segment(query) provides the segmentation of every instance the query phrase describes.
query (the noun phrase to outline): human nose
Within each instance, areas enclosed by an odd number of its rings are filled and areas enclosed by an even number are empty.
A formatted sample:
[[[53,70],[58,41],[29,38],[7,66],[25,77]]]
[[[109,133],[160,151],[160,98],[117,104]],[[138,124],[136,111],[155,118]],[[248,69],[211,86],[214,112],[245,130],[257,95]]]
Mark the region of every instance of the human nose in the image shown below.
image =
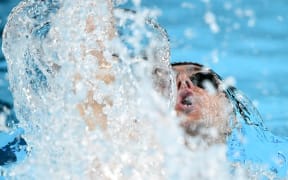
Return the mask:
[[[186,73],[179,73],[176,79],[177,87],[178,91],[180,89],[190,88],[194,85],[193,84],[190,79],[187,75]]]

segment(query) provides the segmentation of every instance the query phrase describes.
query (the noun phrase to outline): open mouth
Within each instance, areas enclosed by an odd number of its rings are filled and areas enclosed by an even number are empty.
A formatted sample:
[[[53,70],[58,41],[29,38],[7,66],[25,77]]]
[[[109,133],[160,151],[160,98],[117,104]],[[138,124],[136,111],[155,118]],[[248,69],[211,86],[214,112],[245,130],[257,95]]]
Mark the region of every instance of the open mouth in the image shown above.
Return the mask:
[[[176,106],[176,110],[182,111],[186,113],[190,113],[189,112],[193,111],[194,107],[193,106],[194,96],[193,98],[193,93],[187,90],[185,90],[183,91],[178,93],[177,101]]]
[[[181,101],[181,104],[185,106],[191,106],[192,105],[192,101],[193,99],[191,98],[194,98],[190,95],[186,95],[188,96],[184,96]]]

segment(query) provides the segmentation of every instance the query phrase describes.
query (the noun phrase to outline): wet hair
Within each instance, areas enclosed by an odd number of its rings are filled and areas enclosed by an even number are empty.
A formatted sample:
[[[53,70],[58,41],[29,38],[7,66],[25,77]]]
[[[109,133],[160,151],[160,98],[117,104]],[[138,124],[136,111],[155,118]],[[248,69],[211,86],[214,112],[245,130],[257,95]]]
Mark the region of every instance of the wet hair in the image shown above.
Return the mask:
[[[171,63],[172,66],[183,65],[195,65],[201,67],[205,67],[203,65],[198,63],[192,62],[179,62],[175,63]]]

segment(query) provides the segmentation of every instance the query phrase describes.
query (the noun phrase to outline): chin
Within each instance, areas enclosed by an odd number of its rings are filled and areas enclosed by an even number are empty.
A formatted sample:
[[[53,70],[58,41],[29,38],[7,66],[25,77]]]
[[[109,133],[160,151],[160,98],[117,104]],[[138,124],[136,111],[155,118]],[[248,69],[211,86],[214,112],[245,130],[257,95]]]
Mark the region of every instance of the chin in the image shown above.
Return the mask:
[[[183,129],[186,135],[185,138],[186,144],[189,148],[191,145],[191,139],[201,139],[201,145],[198,146],[201,147],[209,147],[210,145],[217,144],[225,144],[227,135],[226,133],[223,133],[223,121],[219,121],[211,123],[211,119],[207,119],[207,118],[203,112],[199,111],[189,112],[191,113],[186,113],[182,111],[177,111],[177,114],[182,117],[182,121],[181,121],[180,125]],[[224,128],[226,132],[227,129],[226,124]]]

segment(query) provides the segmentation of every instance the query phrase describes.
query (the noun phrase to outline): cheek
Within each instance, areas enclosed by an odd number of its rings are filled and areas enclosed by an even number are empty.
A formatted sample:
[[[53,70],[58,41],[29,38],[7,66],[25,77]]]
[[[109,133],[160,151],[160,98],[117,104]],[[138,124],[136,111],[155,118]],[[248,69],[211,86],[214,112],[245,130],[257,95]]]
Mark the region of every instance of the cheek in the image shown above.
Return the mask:
[[[187,113],[187,117],[186,120],[192,122],[190,121],[194,121],[201,120],[203,116],[202,117],[203,111],[202,113],[201,108],[197,107],[195,107],[194,111],[189,113],[188,115]]]
[[[201,110],[209,108],[209,103],[210,105],[212,100],[213,102],[213,98],[210,97],[207,92],[202,91],[200,92],[196,92],[194,95],[195,98],[194,103],[199,109],[199,110],[203,109]]]

